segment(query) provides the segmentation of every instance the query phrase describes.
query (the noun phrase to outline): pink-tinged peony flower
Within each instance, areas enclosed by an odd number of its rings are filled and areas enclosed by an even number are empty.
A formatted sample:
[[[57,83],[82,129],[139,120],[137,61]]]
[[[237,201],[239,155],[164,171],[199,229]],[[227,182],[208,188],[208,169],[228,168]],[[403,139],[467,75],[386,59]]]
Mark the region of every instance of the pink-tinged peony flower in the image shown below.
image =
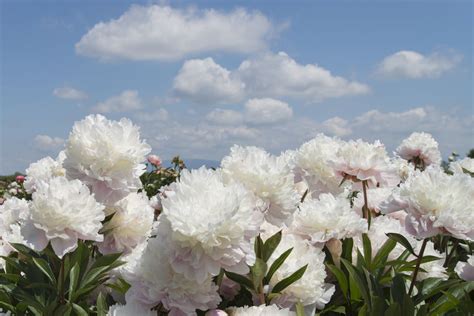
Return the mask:
[[[467,262],[458,262],[455,268],[455,272],[459,275],[460,278],[466,281],[474,281],[474,255],[470,255],[468,258]]]
[[[17,175],[19,176],[16,176],[16,181],[19,183],[23,183],[25,179],[25,176],[21,175]]]
[[[367,190],[368,200],[368,206],[371,211],[376,213],[380,213],[381,209],[385,209],[385,207],[391,203],[395,203],[394,198],[394,192],[399,188],[398,187],[394,188],[372,188]],[[353,201],[353,210],[359,214],[362,214],[362,209],[364,205],[364,197],[361,191]],[[403,224],[406,216],[406,214],[404,211],[398,211],[391,213],[387,214],[387,216],[398,219]]]
[[[48,181],[52,178],[60,176],[65,176],[66,171],[62,165],[65,158],[64,150],[63,152],[62,150],[56,159],[50,157],[46,157],[41,159],[36,162],[30,164],[26,171],[26,178],[24,183],[24,187],[27,192],[31,194],[35,191],[37,181]]]
[[[298,149],[294,155],[295,173],[307,183],[311,195],[316,199],[322,193],[327,193],[338,194],[344,192],[344,185],[340,185],[343,176],[335,170],[331,164],[338,150],[345,142],[337,138],[328,137],[323,134],[318,134],[315,138],[305,143]]]
[[[201,310],[216,309],[221,300],[217,292],[218,288],[213,281],[211,276],[207,277],[203,282],[199,283],[187,278],[182,274],[175,272],[169,261],[172,249],[165,237],[161,235],[157,235],[157,237],[149,239],[146,247],[141,257],[138,261],[133,273],[129,274],[125,274],[125,279],[132,286],[126,294],[126,299],[127,303],[136,303],[144,307],[151,308],[162,302],[164,308],[170,311],[170,315],[197,315],[196,310]]]
[[[390,161],[384,146],[378,141],[372,144],[363,141],[359,139],[360,140],[347,142],[340,146],[331,163],[334,169],[342,176],[353,181],[359,189],[361,181],[366,181],[369,187],[393,187],[399,184],[400,180],[397,169]]]
[[[106,207],[106,215],[113,214],[111,219],[105,223],[102,230],[105,235],[103,242],[98,243],[99,251],[104,254],[123,252],[125,254],[129,253],[139,244],[145,241],[149,236],[152,228],[154,217],[154,209],[150,206],[149,201],[146,195],[142,193],[130,193],[128,196],[118,202],[112,207]]]
[[[64,177],[55,177],[48,182],[42,181],[36,182],[36,190],[33,194],[28,213],[24,224],[21,229],[21,231],[28,245],[34,250],[41,251],[50,243],[57,256],[61,258],[67,253],[73,251],[77,246],[78,239],[84,240],[102,241],[104,237],[98,233],[102,226],[101,221],[105,219],[104,211],[104,206],[96,201],[85,184],[78,180],[69,181]]]
[[[146,307],[140,306],[140,304],[132,303],[128,303],[124,305],[121,305],[117,304],[110,306],[107,316],[156,316],[156,311],[152,311],[151,309]]]
[[[11,197],[4,202],[0,207],[0,256],[8,256],[14,249],[9,243],[24,243],[24,239],[20,231],[21,224],[28,211],[28,202],[23,199],[19,199],[15,197]],[[3,259],[0,259],[0,269],[3,265]]]
[[[449,166],[450,171],[456,174],[469,173],[472,175],[474,174],[474,159],[467,157],[463,159],[458,161],[451,162]]]
[[[441,154],[438,148],[438,144],[434,138],[430,134],[426,133],[420,133],[416,132],[411,134],[408,138],[404,139],[396,151],[399,156],[407,160],[420,167],[424,168],[430,165],[439,165],[441,162]]]
[[[437,167],[430,166],[424,172],[418,171],[416,172],[400,185],[400,190],[394,190],[393,199],[382,208],[382,213],[390,213],[395,211],[404,210],[407,214],[405,221],[405,225],[408,232],[417,237],[422,238],[427,238],[442,233],[449,234],[457,238],[462,239],[474,240],[474,205],[471,200],[474,195],[474,179],[468,175],[462,174],[448,175],[444,171]]]
[[[255,306],[231,307],[226,310],[229,316],[296,316],[296,313],[286,308],[282,309],[279,308],[275,305],[261,305],[259,306]]]
[[[225,311],[217,309],[213,309],[215,310],[211,310],[207,312],[206,312],[205,316],[228,316],[228,315]]]
[[[162,162],[161,158],[159,156],[155,155],[148,155],[147,158],[148,162],[157,167],[161,166]]]
[[[81,121],[75,123],[66,144],[64,167],[66,170],[66,174],[69,179],[78,179],[87,184],[95,195],[97,200],[106,205],[112,205],[132,192],[136,192],[142,185],[139,177],[147,170],[144,162],[147,154],[151,151],[151,147],[140,139],[139,128],[129,120],[124,118],[119,121],[110,121],[101,115],[90,115]]]
[[[290,231],[308,240],[313,244],[323,244],[332,239],[341,239],[353,237],[367,231],[367,221],[351,209],[348,199],[343,195],[335,197],[331,194],[327,193],[322,193],[318,199],[306,198],[294,216],[294,221],[290,227]]]
[[[231,149],[231,154],[223,158],[221,164],[223,177],[226,182],[240,182],[250,191],[260,198],[266,221],[278,226],[291,223],[293,213],[295,212],[301,198],[301,194],[296,190],[294,175],[285,158],[278,158],[269,154],[263,149],[251,146],[245,147],[234,145]]]
[[[220,173],[203,167],[193,171],[183,170],[179,182],[172,183],[168,189],[174,192],[162,200],[163,210],[160,225],[157,230],[160,234],[166,234],[176,246],[170,251],[170,259],[174,270],[188,278],[201,282],[211,275],[218,275],[221,268],[238,273],[248,273],[248,264],[253,264],[254,258],[253,244],[252,240],[259,234],[263,216],[256,206],[256,197],[239,183],[224,183]]]

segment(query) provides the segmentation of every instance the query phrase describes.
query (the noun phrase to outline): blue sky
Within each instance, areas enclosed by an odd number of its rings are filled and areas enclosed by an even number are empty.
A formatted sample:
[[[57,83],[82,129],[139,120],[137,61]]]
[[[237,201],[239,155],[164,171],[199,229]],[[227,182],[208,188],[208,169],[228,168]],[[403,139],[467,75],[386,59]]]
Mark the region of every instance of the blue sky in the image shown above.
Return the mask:
[[[319,132],[346,138],[380,139],[391,152],[402,139],[414,131],[427,131],[435,136],[445,157],[453,150],[463,153],[474,146],[472,78],[473,7],[471,1],[209,1],[187,2],[113,1],[1,1],[1,153],[0,174],[24,170],[29,163],[47,155],[55,156],[61,148],[74,122],[91,113],[102,113],[112,119],[128,117],[140,126],[144,136],[158,154],[165,158],[178,154],[186,158],[220,159],[234,143],[261,146],[274,153],[295,148]]]

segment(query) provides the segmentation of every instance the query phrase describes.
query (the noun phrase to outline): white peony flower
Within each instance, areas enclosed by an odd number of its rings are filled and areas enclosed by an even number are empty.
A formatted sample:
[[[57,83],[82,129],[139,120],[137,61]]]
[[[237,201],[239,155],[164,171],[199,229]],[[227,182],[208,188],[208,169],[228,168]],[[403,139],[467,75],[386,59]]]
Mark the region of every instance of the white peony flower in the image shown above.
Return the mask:
[[[434,242],[428,241],[424,250],[423,257],[428,256],[432,256],[440,258],[440,259],[424,263],[422,263],[420,267],[424,270],[420,270],[417,276],[417,280],[420,281],[429,278],[437,278],[445,280],[449,279],[448,278],[447,269],[443,266],[445,261],[445,255],[441,253],[434,248]],[[414,247],[415,252],[419,253],[421,249],[422,241],[417,241],[416,247]],[[413,256],[411,256],[406,260],[413,260],[417,259]]]
[[[139,178],[145,171],[146,167],[143,163],[151,149],[144,141],[140,140],[139,129],[129,120],[124,118],[119,121],[110,121],[100,115],[89,115],[83,120],[75,123],[66,145],[66,157],[64,164],[68,178],[79,179],[88,185],[95,194],[98,201],[111,205],[142,186]]]
[[[184,274],[187,278],[202,281],[210,275],[218,275],[221,268],[238,273],[248,273],[248,264],[253,264],[254,259],[252,239],[259,234],[259,228],[263,220],[263,215],[256,207],[256,198],[239,183],[232,183],[224,184],[221,175],[217,172],[203,167],[197,170],[188,171],[184,170],[181,174],[179,182],[171,184],[168,189],[174,192],[162,200],[163,214],[158,231],[164,234],[168,231],[169,236],[177,246],[173,248],[170,260],[174,269],[178,272]]]
[[[292,215],[296,209],[301,197],[294,184],[294,175],[286,162],[286,159],[279,159],[269,154],[262,149],[255,147],[242,147],[235,145],[231,148],[231,154],[223,158],[221,163],[223,176],[226,182],[237,181],[241,183],[263,201],[265,205],[265,219],[275,225],[280,226],[284,223],[289,224],[292,219]]]
[[[414,165],[410,163],[406,160],[399,157],[394,157],[391,159],[391,163],[398,172],[398,174],[402,182],[406,180],[415,170],[415,169]]]
[[[144,307],[151,308],[162,302],[164,308],[170,311],[170,315],[196,315],[196,309],[205,310],[216,308],[221,299],[217,292],[218,288],[214,283],[211,276],[210,276],[200,283],[187,278],[183,275],[174,271],[169,261],[172,249],[166,239],[159,235],[157,237],[149,239],[146,247],[133,275],[127,275],[126,280],[132,285],[126,295],[127,303],[135,302]]]
[[[52,179],[48,182],[42,181],[36,182],[36,190],[33,194],[28,215],[24,225],[22,228],[22,233],[29,246],[35,250],[42,251],[51,241],[51,246],[58,257],[62,258],[66,253],[74,250],[77,246],[78,239],[85,240],[102,241],[104,237],[98,233],[102,226],[101,222],[105,216],[103,212],[104,206],[98,203],[90,193],[89,189],[79,180],[68,181],[65,177],[57,177]]]
[[[315,138],[303,144],[297,151],[294,156],[295,172],[300,177],[305,180],[313,197],[318,197],[320,193],[330,193],[337,194],[343,192],[345,186],[339,186],[343,178],[342,175],[336,172],[330,163],[334,158],[339,148],[344,142],[337,138],[332,138],[319,133]]]
[[[388,213],[404,209],[407,214],[405,221],[407,231],[420,238],[425,238],[433,236],[439,233],[447,233],[452,235],[456,238],[474,240],[474,205],[471,200],[474,195],[474,178],[464,174],[449,175],[439,168],[430,166],[423,172],[418,171],[400,185],[400,189],[394,192],[398,195],[393,199],[398,203],[393,203],[382,208],[383,213]]]
[[[8,256],[14,249],[9,243],[25,243],[22,234],[21,236],[20,227],[21,223],[28,211],[28,203],[26,200],[13,197],[6,200],[0,207],[0,256]],[[4,260],[0,259],[0,269],[3,265]]]
[[[423,168],[433,164],[438,166],[441,162],[441,154],[438,147],[438,144],[431,134],[421,132],[421,133],[416,132],[411,134],[408,138],[404,139],[396,151],[399,156],[417,165],[421,163]]]
[[[44,181],[49,181],[52,177],[65,176],[66,171],[62,165],[65,158],[64,152],[62,151],[55,160],[50,157],[43,158],[36,162],[31,164],[26,170],[26,178],[24,184],[25,190],[29,193],[33,193],[35,190],[36,182],[41,180]]]
[[[370,210],[376,213],[380,213],[381,205],[391,197],[393,190],[392,188],[369,188],[367,191],[368,206]],[[359,214],[362,214],[362,209],[365,203],[363,193],[359,192],[357,196],[353,201],[353,210]]]
[[[99,251],[104,254],[121,252],[128,253],[138,244],[144,242],[151,232],[154,218],[154,210],[150,205],[149,201],[146,195],[142,193],[131,193],[111,207],[106,209],[106,215],[108,210],[113,214],[112,218],[104,224],[102,231],[104,232],[104,241],[98,244]]]
[[[451,171],[455,174],[461,174],[466,173],[466,171],[472,174],[474,174],[474,159],[467,157],[463,159],[458,161],[451,162],[449,166],[450,171]]]
[[[361,217],[351,209],[348,199],[341,195],[336,197],[328,193],[322,193],[318,199],[307,198],[300,206],[299,210],[295,213],[294,220],[290,228],[292,232],[310,240],[312,244],[324,243],[332,239],[343,239],[357,235],[367,231],[367,221]]]
[[[279,269],[275,273],[272,277],[269,283],[271,289],[280,281],[284,279],[304,266],[308,265],[303,277],[283,290],[280,296],[271,301],[281,307],[292,307],[295,303],[300,302],[305,306],[315,306],[322,309],[329,301],[335,290],[334,285],[324,283],[326,276],[324,261],[326,255],[318,248],[314,247],[307,241],[295,235],[289,234],[283,234],[281,242],[271,257],[268,262],[269,266],[282,254],[289,249],[293,248],[291,253]]]
[[[117,304],[110,306],[107,316],[156,316],[156,311],[153,311],[149,309],[151,308],[144,307],[139,304],[133,303],[128,303],[124,305]]]
[[[287,309],[281,309],[274,305],[261,305],[257,306],[232,307],[225,310],[229,316],[296,316],[296,313]]]
[[[474,281],[474,255],[470,255],[468,258],[467,262],[459,262],[456,264],[455,271],[459,276],[462,279],[466,281]]]
[[[340,146],[336,154],[331,162],[335,170],[341,175],[355,182],[357,188],[362,186],[356,184],[361,181],[367,181],[368,187],[395,187],[400,181],[398,171],[392,163],[391,163],[383,144],[377,141],[372,144],[363,141],[359,140],[346,142]]]

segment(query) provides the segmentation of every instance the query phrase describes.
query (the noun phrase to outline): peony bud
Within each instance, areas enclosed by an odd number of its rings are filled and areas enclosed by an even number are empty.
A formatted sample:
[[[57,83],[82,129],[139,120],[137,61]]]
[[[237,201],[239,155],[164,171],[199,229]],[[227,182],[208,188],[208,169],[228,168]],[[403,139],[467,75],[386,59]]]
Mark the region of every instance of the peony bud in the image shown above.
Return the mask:
[[[160,157],[156,155],[149,155],[147,158],[148,162],[157,167],[159,167],[162,163],[162,161]]]
[[[20,183],[23,183],[25,179],[25,176],[21,175],[17,175],[19,176],[16,176],[16,181]]]
[[[206,316],[228,316],[228,315],[225,311],[217,309],[213,310],[209,310],[205,315]]]

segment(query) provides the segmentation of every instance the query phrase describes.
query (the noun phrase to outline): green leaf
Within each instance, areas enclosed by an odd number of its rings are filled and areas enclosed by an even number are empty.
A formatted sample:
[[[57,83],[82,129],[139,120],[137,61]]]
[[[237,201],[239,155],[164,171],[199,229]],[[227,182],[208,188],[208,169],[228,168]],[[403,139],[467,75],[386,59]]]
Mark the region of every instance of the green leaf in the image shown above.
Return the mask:
[[[279,231],[264,242],[263,247],[263,252],[262,257],[265,262],[267,262],[273,253],[280,243],[282,236],[282,231]]]
[[[372,255],[372,251],[371,242],[366,233],[364,233],[363,235],[362,233],[363,244],[364,256],[367,267],[371,268]]]
[[[401,306],[403,304],[404,296],[405,292],[406,294],[406,288],[405,281],[402,275],[400,274],[396,274],[393,278],[391,288],[391,298],[393,302],[397,303]]]
[[[403,235],[395,233],[387,233],[386,235],[391,239],[399,243],[412,254],[417,257],[419,256],[415,253],[415,252],[411,244]]]
[[[342,245],[342,249],[341,258],[342,258],[350,262],[352,262],[352,255],[353,243],[353,239],[351,238],[346,238],[345,240],[344,238]]]
[[[120,253],[113,253],[115,254],[110,254],[99,257],[92,265],[90,269],[91,270],[98,267],[109,266],[111,265],[119,259],[122,254]]]
[[[333,273],[337,280],[340,288],[345,297],[347,297],[348,290],[349,286],[348,281],[345,275],[337,266],[328,264],[327,266],[329,270]]]
[[[381,267],[383,267],[385,264],[389,254],[395,247],[397,243],[395,240],[388,238],[379,250],[375,256],[372,263],[374,268]]]
[[[272,293],[277,293],[282,291],[289,286],[301,278],[304,274],[306,270],[308,265],[306,263],[306,265],[299,269],[288,277],[282,280],[275,285],[272,290]]]
[[[256,258],[263,258],[263,245],[264,245],[262,240],[260,236],[261,235],[258,235],[255,240],[254,246],[254,250],[256,255]]]
[[[392,303],[387,309],[384,314],[384,316],[398,316],[402,315],[401,312],[401,307],[399,303]]]
[[[259,291],[259,289],[262,285],[263,280],[267,269],[267,265],[262,259],[258,258],[257,257],[255,264],[251,267],[250,271],[251,269],[252,280],[255,291]]]
[[[225,270],[225,275],[230,279],[235,282],[245,287],[250,290],[253,290],[253,282],[244,276],[234,273],[226,271]]]
[[[69,300],[72,300],[73,295],[77,287],[79,280],[80,269],[79,262],[76,262],[72,268],[71,269],[69,275],[70,282],[69,285],[69,292],[68,294]]]
[[[86,310],[85,310],[80,306],[78,304],[72,303],[72,307],[74,311],[75,311],[78,316],[88,316],[88,314]]]
[[[108,311],[108,306],[106,302],[106,300],[102,292],[100,292],[97,298],[96,304],[97,310],[97,316],[106,316]]]
[[[54,274],[52,270],[47,261],[41,258],[37,258],[33,257],[32,259],[35,265],[40,269],[43,274],[47,276],[54,286],[56,285],[56,279]]]
[[[275,260],[270,267],[267,274],[265,278],[266,283],[270,282],[271,279],[273,275],[284,262],[290,254],[292,252],[293,248],[290,248],[280,255],[280,257]]]
[[[370,304],[370,295],[368,287],[364,280],[365,279],[361,274],[351,263],[346,260],[341,258],[341,261],[346,269],[347,269],[350,275],[352,280],[354,281],[356,286],[360,292],[366,304]]]

